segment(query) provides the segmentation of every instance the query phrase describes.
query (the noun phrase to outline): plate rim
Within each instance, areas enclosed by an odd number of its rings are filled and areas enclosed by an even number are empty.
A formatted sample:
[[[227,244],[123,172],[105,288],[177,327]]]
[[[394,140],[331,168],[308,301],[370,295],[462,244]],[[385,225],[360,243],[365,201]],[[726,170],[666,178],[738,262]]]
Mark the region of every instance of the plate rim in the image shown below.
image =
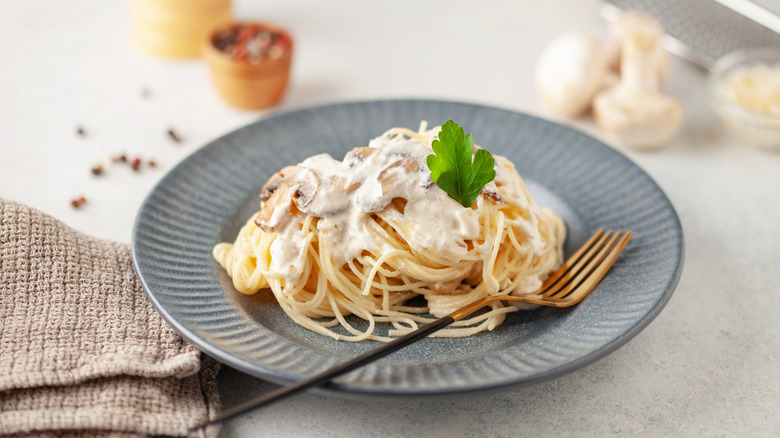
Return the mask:
[[[677,248],[674,274],[665,286],[663,294],[651,309],[615,339],[565,364],[520,378],[487,385],[477,384],[452,388],[390,388],[333,382],[318,387],[313,391],[362,398],[403,398],[416,397],[437,398],[453,395],[480,394],[531,385],[557,378],[591,364],[607,356],[630,341],[656,318],[670,301],[682,274],[685,256],[685,240],[681,223],[673,204],[664,191],[652,177],[623,153],[584,132],[563,124],[534,115],[498,106],[452,100],[434,99],[401,98],[390,99],[347,100],[297,108],[277,112],[232,130],[211,140],[190,153],[166,173],[148,193],[140,207],[134,221],[131,237],[132,264],[146,296],[164,320],[188,341],[200,350],[233,368],[258,378],[265,379],[277,384],[288,384],[306,377],[293,375],[281,370],[255,363],[219,348],[206,340],[176,319],[153,293],[151,286],[141,270],[137,246],[143,215],[156,192],[167,183],[172,176],[188,165],[188,161],[210,148],[217,147],[224,138],[242,131],[254,129],[259,125],[270,124],[279,119],[306,113],[353,105],[373,105],[417,103],[432,104],[449,104],[507,112],[544,122],[586,138],[603,148],[607,152],[642,173],[661,196],[669,209],[679,241],[675,242]]]

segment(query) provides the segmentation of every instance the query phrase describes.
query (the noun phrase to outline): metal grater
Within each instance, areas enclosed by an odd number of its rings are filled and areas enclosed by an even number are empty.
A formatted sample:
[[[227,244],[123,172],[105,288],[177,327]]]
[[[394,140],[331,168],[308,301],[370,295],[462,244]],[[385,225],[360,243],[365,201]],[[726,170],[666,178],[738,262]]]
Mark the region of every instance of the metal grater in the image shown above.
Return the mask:
[[[628,10],[644,12],[658,20],[667,32],[667,37],[663,43],[669,51],[685,58],[704,68],[709,70],[717,58],[734,50],[751,47],[771,46],[780,47],[780,34],[720,3],[713,0],[606,0],[601,14],[610,22],[622,11]],[[765,18],[774,19],[779,18],[770,12],[759,7],[757,12],[763,12]]]

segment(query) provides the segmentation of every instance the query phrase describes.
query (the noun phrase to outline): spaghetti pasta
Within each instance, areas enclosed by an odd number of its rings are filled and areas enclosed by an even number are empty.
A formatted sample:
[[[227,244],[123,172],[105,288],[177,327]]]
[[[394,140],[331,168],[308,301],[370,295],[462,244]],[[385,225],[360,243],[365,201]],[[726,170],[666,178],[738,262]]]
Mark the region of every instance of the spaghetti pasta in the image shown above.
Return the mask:
[[[529,293],[537,290],[544,278],[561,264],[565,227],[559,216],[535,203],[513,165],[505,157],[495,156],[496,179],[485,186],[471,209],[462,206],[433,184],[424,161],[440,128],[428,129],[424,121],[418,131],[394,127],[370,142],[368,146],[351,150],[341,162],[325,154],[313,156],[296,166],[287,166],[271,178],[261,191],[262,210],[242,227],[234,243],[219,243],[212,254],[231,277],[236,290],[247,295],[269,288],[286,314],[303,327],[338,340],[355,341],[371,339],[385,342],[487,295]],[[434,336],[459,337],[493,329],[504,321],[506,313],[517,310],[519,306],[496,302],[485,312],[453,324],[452,328],[436,332]]]

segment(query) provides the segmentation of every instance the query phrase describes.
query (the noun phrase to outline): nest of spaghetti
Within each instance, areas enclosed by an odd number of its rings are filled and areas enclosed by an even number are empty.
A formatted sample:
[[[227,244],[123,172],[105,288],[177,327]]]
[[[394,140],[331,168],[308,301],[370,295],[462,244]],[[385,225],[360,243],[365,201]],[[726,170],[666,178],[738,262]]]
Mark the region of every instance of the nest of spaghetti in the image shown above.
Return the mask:
[[[242,227],[233,243],[216,244],[213,255],[230,276],[237,291],[247,295],[270,289],[287,316],[303,327],[338,340],[351,341],[374,340],[386,342],[488,295],[526,294],[536,291],[546,277],[561,265],[566,229],[558,214],[536,204],[511,161],[494,154],[496,178],[485,186],[471,207],[463,207],[432,182],[425,159],[440,128],[427,129],[424,122],[418,131],[395,127],[369,142],[368,146],[352,149],[341,162],[325,154],[312,156],[297,165],[285,167],[271,177],[260,192],[261,210]],[[442,337],[462,337],[493,329],[503,322],[507,313],[529,305],[494,302],[489,309],[432,335]]]

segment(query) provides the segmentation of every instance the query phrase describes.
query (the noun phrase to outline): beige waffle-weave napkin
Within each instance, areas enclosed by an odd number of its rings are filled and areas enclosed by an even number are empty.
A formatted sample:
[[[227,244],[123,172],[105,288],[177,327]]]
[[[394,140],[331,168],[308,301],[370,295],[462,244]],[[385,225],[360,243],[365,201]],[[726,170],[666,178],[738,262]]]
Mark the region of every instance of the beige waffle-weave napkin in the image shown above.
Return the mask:
[[[201,354],[165,323],[146,298],[133,269],[129,245],[89,237],[71,229],[50,216],[18,203],[0,199],[0,435],[31,436],[107,436],[186,435],[187,428],[214,417],[220,409],[215,382],[219,364]],[[215,429],[209,429],[209,435],[217,434]]]

